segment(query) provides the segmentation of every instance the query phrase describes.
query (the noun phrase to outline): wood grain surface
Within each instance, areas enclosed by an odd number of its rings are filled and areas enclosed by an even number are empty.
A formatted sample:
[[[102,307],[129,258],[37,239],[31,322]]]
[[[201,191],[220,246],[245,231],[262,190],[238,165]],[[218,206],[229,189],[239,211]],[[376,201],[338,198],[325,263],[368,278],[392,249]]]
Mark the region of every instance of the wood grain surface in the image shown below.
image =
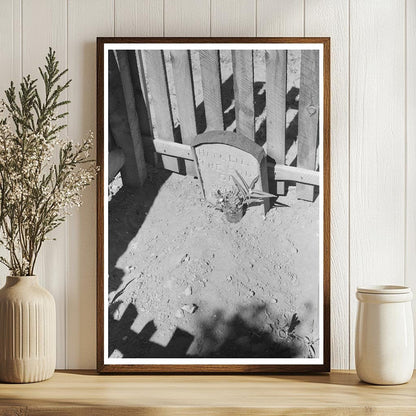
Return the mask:
[[[254,93],[253,89],[254,81],[253,51],[249,50],[233,50],[232,54],[234,90],[235,104],[235,115],[237,128],[237,132],[249,138],[254,141],[255,127],[254,98]]]
[[[152,119],[160,139],[168,141],[175,141],[174,137],[171,107],[169,98],[165,64],[163,58],[162,51],[156,50],[145,50],[142,55],[148,69],[147,78],[149,91],[152,97],[151,109],[153,109]],[[165,169],[179,173],[179,167],[177,159],[166,156],[162,156],[162,162]]]
[[[207,126],[207,130],[223,130],[223,114],[221,96],[221,84],[220,67],[219,50],[202,50],[199,52],[200,58],[201,78]]]
[[[286,70],[287,64],[287,51],[283,50],[269,50],[265,52],[266,60],[266,100],[267,116],[266,120],[267,124],[266,132],[267,136],[266,143],[268,156],[272,157],[278,165],[285,165],[286,139],[286,106],[287,84],[287,74]],[[285,193],[285,183],[279,180],[277,183],[276,195],[282,195]]]
[[[123,376],[119,375],[101,376],[90,371],[56,372],[51,380],[40,383],[20,385],[0,384],[0,415],[134,415],[175,415],[179,416],[192,415],[335,415],[339,416],[371,414],[378,415],[412,415],[416,413],[415,377],[407,384],[396,386],[377,386],[361,383],[353,372],[334,372],[329,375],[291,376],[146,376]]]
[[[185,50],[170,50],[174,80],[176,88],[177,103],[182,141],[182,143],[191,144],[193,139],[197,135],[196,116],[196,112],[194,96],[194,92],[190,52]],[[196,176],[196,172],[194,163],[186,160],[185,163],[186,174]]]

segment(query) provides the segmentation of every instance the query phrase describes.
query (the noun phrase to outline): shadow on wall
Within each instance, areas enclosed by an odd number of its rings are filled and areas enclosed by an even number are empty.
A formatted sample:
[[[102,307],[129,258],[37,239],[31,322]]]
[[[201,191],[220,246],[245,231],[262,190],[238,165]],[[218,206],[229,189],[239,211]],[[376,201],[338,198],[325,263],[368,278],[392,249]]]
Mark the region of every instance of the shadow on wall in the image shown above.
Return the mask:
[[[300,357],[305,353],[303,344],[289,336],[284,340],[276,341],[272,326],[265,326],[264,321],[265,305],[245,307],[241,309],[230,318],[226,318],[221,310],[216,311],[213,318],[201,321],[199,333],[194,335],[177,327],[167,345],[163,346],[149,340],[158,330],[153,320],[149,321],[139,333],[134,332],[131,328],[138,315],[137,309],[133,304],[129,304],[120,320],[116,320],[113,316],[121,302],[116,300],[109,307],[109,339],[108,352],[110,357],[113,353],[117,358],[289,358]],[[188,354],[192,342],[196,342],[201,353],[197,355]],[[299,322],[295,317],[291,322],[287,330],[289,334],[293,333]]]

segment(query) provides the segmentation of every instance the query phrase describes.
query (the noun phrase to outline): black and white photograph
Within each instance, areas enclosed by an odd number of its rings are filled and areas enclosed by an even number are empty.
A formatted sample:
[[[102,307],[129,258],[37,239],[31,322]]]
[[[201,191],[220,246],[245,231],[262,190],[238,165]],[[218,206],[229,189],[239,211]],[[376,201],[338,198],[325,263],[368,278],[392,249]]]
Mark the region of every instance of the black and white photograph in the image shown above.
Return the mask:
[[[226,365],[322,365],[324,361],[324,142],[323,46],[319,43],[207,43],[167,43],[110,43],[104,45],[103,56],[103,199],[103,337],[104,365]]]

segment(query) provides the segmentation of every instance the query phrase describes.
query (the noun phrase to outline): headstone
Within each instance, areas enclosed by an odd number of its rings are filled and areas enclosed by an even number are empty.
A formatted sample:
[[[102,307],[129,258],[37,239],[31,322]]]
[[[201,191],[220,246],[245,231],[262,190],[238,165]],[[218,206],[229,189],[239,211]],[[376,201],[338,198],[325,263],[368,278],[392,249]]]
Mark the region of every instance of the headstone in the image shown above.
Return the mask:
[[[266,155],[262,147],[257,144],[253,141],[240,134],[227,131],[211,131],[198,135],[193,141],[192,146],[197,170],[204,196],[208,202],[215,204],[216,200],[215,195],[217,190],[226,190],[235,186],[232,176],[237,177],[236,172],[238,172],[249,184],[255,177],[259,176],[255,188],[268,192],[267,169]],[[264,204],[266,213],[269,208],[269,199],[265,199]]]

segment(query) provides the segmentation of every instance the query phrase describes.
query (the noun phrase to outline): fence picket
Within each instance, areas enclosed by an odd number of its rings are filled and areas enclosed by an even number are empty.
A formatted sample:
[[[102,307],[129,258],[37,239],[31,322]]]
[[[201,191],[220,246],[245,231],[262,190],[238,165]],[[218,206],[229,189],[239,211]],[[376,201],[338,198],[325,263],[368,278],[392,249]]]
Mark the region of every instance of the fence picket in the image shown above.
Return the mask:
[[[143,89],[142,90],[141,84],[139,71],[140,71],[136,53],[137,51],[132,51],[127,51],[130,67],[133,90],[136,105],[136,109],[139,120],[140,128],[143,135],[151,135],[151,126],[147,107]]]
[[[253,60],[253,52],[250,50],[233,50],[232,53],[233,73],[235,104],[235,108],[237,132],[254,141],[255,125],[254,100],[253,85],[254,81]]]
[[[197,134],[195,109],[194,90],[192,76],[192,71],[190,53],[188,50],[170,50],[177,101],[182,143],[190,145]],[[192,161],[186,160],[185,163],[186,174],[195,176],[197,175],[195,165]]]
[[[147,111],[149,130],[149,135],[153,136],[153,126],[150,108],[150,104],[147,85],[146,83],[146,79],[143,60],[142,51],[136,49],[135,54],[136,56],[137,72],[139,79],[140,84],[140,88],[142,92],[145,105]]]
[[[123,90],[121,76],[116,59],[116,55],[112,50],[109,54],[109,106],[109,121],[114,140],[117,146],[122,149],[127,157],[121,172],[123,181],[126,186],[137,187],[142,184],[138,169],[138,164],[135,157],[135,151],[132,138]]]
[[[135,159],[138,173],[138,180],[141,186],[146,179],[147,173],[141,134],[141,128],[136,109],[136,102],[131,75],[128,53],[126,50],[119,50],[117,54],[119,65],[121,81],[124,95],[124,99],[130,131],[130,135],[132,140],[132,144],[134,153],[130,155],[126,154],[127,158],[132,157]]]
[[[202,84],[203,92],[203,96],[207,127],[207,131],[214,130],[223,130],[224,126],[223,123],[223,115],[221,95],[221,84],[220,69],[219,50],[201,50],[199,54],[200,58]]]
[[[316,161],[318,132],[319,110],[319,52],[315,50],[302,50],[301,57],[301,71],[299,101],[299,111],[298,120],[299,120],[298,137],[297,166],[302,168],[316,170]],[[313,201],[314,195],[314,186],[297,183],[297,197],[304,200]]]
[[[132,75],[134,78],[138,76],[139,83],[139,87],[141,92],[144,103],[144,110],[141,106],[137,109],[140,122],[141,124],[144,116],[147,115],[147,123],[143,122],[141,125],[142,134],[148,137],[150,136],[153,138],[154,136],[152,119],[150,107],[150,103],[147,85],[143,60],[142,52],[143,51],[139,50],[134,51],[136,68],[133,69],[134,76]],[[154,151],[147,146],[144,145],[145,158],[146,162],[153,165],[157,165],[158,156]]]
[[[165,64],[161,50],[145,50],[142,52],[147,70],[147,80],[151,99],[149,104],[154,108],[153,117],[154,129],[157,133],[159,139],[170,141],[174,141],[172,118],[167,81]],[[162,163],[165,169],[179,173],[179,161],[175,158],[165,155],[161,155]]]
[[[287,68],[287,50],[270,50],[266,52],[266,93],[267,121],[266,136],[267,154],[275,160],[276,164],[285,165],[285,155],[286,117]],[[277,194],[282,195],[285,191],[285,185],[283,181],[277,181]]]

